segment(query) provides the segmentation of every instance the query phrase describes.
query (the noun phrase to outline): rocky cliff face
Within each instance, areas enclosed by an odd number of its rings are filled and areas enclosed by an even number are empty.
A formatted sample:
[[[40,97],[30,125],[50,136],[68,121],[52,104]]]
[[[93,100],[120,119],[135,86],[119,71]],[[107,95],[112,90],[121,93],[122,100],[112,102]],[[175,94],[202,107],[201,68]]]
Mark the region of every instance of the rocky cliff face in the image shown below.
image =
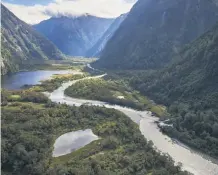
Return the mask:
[[[102,53],[101,58],[95,65],[98,66],[113,69],[149,69],[162,67],[171,60],[173,53],[179,52],[180,48],[198,37],[213,26],[218,20],[218,10],[217,1],[213,0],[176,0],[178,1],[170,0],[139,0],[132,9],[127,17],[109,41]]]
[[[97,17],[88,15],[82,15],[84,16],[74,17],[64,17],[52,18],[48,20],[42,22],[38,24],[33,26],[34,28],[45,36],[50,40],[64,53],[68,55],[77,56],[85,56],[87,51],[88,50],[96,43],[108,28],[114,20],[115,19],[111,19],[101,18]]]
[[[19,19],[5,7],[1,4],[1,57],[2,55],[1,64],[1,73],[4,74],[11,72],[15,72],[26,66],[35,62],[39,62],[43,60],[54,59],[63,59],[64,55],[48,40],[36,31],[30,26],[24,22]]]
[[[120,16],[114,20],[114,21],[103,35],[92,48],[87,51],[86,56],[89,57],[99,57],[101,52],[104,48],[108,41],[113,35],[125,18],[126,18],[127,14],[124,14]]]

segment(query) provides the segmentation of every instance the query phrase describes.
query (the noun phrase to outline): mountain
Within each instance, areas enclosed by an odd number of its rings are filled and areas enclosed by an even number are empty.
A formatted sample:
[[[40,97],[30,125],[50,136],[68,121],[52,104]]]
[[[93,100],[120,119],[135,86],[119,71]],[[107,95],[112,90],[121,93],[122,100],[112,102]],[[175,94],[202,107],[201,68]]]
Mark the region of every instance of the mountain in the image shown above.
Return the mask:
[[[100,55],[100,53],[103,49],[108,41],[113,35],[125,18],[126,18],[127,14],[123,14],[121,15],[117,18],[114,21],[103,35],[92,48],[87,51],[86,56],[89,57],[99,57]]]
[[[82,16],[76,17],[57,17],[46,20],[38,24],[33,26],[34,28],[45,36],[50,40],[64,53],[68,55],[77,56],[85,56],[86,51],[92,47],[104,33],[108,28],[114,20],[115,19],[110,19],[97,17],[93,16],[87,14]]]
[[[179,52],[180,48],[192,41],[211,28],[218,20],[218,0],[145,0],[138,0],[138,2],[134,5],[126,19],[123,22],[119,28],[108,42],[103,51],[99,60],[93,65],[96,66],[112,69],[150,69],[162,67],[171,60],[173,54]]]
[[[187,101],[194,98],[202,99],[208,96],[213,93],[218,93],[218,22],[215,27],[196,40],[187,45],[173,58],[174,61],[168,66],[162,70],[156,71],[150,75],[143,75],[147,78],[140,77],[137,81],[143,83],[143,85],[139,83],[135,82],[134,83],[140,90],[151,96],[156,101],[163,103],[167,105],[171,104],[177,101]]]
[[[165,128],[164,131],[188,144],[193,147],[197,148],[217,158],[218,156],[218,22],[215,27],[195,41],[191,43],[184,48],[173,58],[174,62],[162,70],[157,71],[148,76],[145,74],[141,76],[133,78],[132,85],[158,103],[165,104],[168,108],[168,110],[172,117],[171,121],[174,127]]]
[[[6,73],[19,71],[20,69],[25,68],[26,65],[31,64],[36,61],[48,60],[49,59],[54,59],[56,60],[64,58],[63,54],[49,41],[27,24],[19,19],[3,5],[1,3],[1,53],[2,57],[1,66],[1,74],[6,74]]]

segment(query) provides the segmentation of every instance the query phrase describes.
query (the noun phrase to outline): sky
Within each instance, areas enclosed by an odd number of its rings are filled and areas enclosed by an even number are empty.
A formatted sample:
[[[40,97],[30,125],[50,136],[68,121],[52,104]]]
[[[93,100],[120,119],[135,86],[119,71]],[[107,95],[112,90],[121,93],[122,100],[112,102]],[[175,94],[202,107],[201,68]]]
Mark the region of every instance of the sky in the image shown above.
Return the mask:
[[[114,18],[120,16],[121,14],[129,12],[132,7],[137,0],[2,0],[2,3],[19,18],[27,23],[32,24],[36,24],[44,20],[48,19],[52,17],[65,16],[79,16],[87,13],[95,16],[109,18]]]

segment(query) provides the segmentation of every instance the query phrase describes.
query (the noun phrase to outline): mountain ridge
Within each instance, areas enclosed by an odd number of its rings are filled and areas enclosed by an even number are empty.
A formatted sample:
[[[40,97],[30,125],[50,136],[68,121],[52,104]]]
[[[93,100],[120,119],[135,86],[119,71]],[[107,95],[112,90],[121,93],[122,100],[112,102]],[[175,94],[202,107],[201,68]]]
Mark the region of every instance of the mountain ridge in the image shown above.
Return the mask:
[[[55,47],[55,45],[41,35],[30,26],[18,18],[3,5],[1,3],[1,38],[2,36],[1,43],[1,53],[2,57],[1,66],[1,74],[4,74],[12,72],[16,72],[28,65],[33,61],[39,62],[45,60],[52,59],[57,60],[64,59],[64,55]]]
[[[108,41],[113,35],[123,21],[127,15],[128,14],[123,14],[121,15],[114,20],[113,22],[103,35],[96,43],[96,44],[92,45],[94,46],[92,47],[86,52],[86,56],[89,57],[99,57],[101,52],[104,48]]]
[[[176,1],[168,0],[163,1],[159,0],[154,1],[150,0],[145,1],[139,0],[133,7],[126,19],[123,22],[119,28],[108,42],[103,50],[100,59],[93,65],[100,68],[117,69],[156,69],[164,66],[171,61],[172,55],[179,51],[184,45],[192,41],[211,28],[217,22],[218,8],[216,1],[195,0],[191,1],[187,0],[180,0]]]
[[[42,34],[50,40],[64,53],[68,55],[75,56],[85,56],[86,51],[92,47],[104,33],[107,30],[110,25],[114,20],[113,18],[103,18],[97,17],[90,15],[86,15],[84,16],[75,17],[73,18],[64,16],[56,18],[56,17],[51,18],[33,26],[36,30]]]

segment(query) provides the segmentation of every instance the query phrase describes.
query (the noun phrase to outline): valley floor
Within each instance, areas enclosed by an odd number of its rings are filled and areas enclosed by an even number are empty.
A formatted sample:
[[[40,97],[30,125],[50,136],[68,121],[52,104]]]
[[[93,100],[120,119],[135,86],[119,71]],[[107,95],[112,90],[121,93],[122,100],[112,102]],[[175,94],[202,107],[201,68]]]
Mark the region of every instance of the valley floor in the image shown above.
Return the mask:
[[[11,91],[3,90],[2,95],[2,174],[71,174],[91,174],[95,175],[110,174],[148,174],[157,175],[161,174],[178,175],[189,174],[180,170],[180,167],[173,166],[173,161],[167,155],[162,155],[153,149],[151,142],[147,142],[139,130],[138,126],[130,119],[120,112],[113,109],[109,109],[97,107],[90,107],[83,105],[80,107],[73,107],[53,103],[45,96],[41,93],[31,90]],[[102,139],[95,141],[88,145],[70,154],[55,158],[52,157],[53,145],[56,138],[65,133],[87,128],[91,128],[95,134]]]
[[[157,105],[155,104],[137,91],[134,90],[124,82],[121,81],[107,80],[107,78],[102,77],[104,78],[92,79],[88,79],[81,81],[79,81],[74,84],[65,90],[65,94],[68,96],[72,97],[88,99],[93,100],[97,100],[110,103],[110,104],[114,104],[129,107],[134,109],[143,110],[147,110],[153,112],[155,116],[156,115],[160,117],[166,117],[167,114],[166,114],[164,106]]]
[[[186,172],[182,172],[180,168],[173,165],[172,159],[155,151],[151,142],[148,142],[140,132],[139,127],[131,120],[122,113],[116,110],[99,107],[90,107],[83,105],[79,107],[56,104],[52,102],[40,92],[52,92],[59,87],[65,82],[76,80],[89,76],[88,73],[74,75],[70,74],[62,75],[55,75],[52,79],[44,81],[40,84],[21,91],[12,91],[2,90],[2,123],[4,124],[2,128],[2,150],[3,160],[2,169],[3,173],[11,174],[15,172],[19,174],[42,174],[43,171],[47,174],[95,174],[148,174],[156,175],[163,174],[176,175],[189,174]],[[109,76],[104,77],[106,78],[86,79],[76,82],[66,89],[65,93],[69,96],[104,101],[110,103],[131,107],[140,110],[151,110],[154,114],[165,117],[168,115],[163,107],[156,105],[141,94],[131,88],[125,83]],[[52,158],[52,152],[55,139],[62,134],[69,132],[88,128],[92,129],[94,133],[101,138],[78,150],[67,155],[55,158]]]

